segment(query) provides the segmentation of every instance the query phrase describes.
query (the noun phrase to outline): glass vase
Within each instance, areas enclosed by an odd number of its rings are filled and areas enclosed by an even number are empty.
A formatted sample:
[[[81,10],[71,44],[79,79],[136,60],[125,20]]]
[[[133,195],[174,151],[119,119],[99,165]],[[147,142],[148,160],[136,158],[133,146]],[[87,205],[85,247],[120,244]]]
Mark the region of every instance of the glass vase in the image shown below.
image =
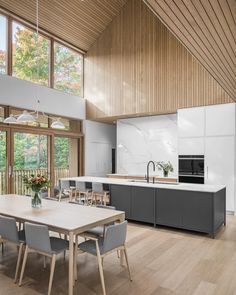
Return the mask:
[[[168,177],[169,173],[169,171],[163,170],[163,175],[164,177]]]
[[[42,201],[41,192],[39,191],[32,191],[31,202],[32,208],[41,208],[42,206]]]

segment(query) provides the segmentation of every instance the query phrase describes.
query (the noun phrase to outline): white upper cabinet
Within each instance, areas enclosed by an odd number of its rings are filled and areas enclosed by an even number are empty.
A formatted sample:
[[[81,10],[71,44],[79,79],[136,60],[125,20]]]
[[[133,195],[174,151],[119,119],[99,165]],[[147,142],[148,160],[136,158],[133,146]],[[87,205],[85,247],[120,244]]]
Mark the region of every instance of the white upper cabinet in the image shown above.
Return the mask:
[[[178,141],[178,147],[179,155],[204,155],[205,152],[204,149],[205,142],[204,137],[198,137],[194,138],[179,138]]]
[[[235,134],[235,103],[230,103],[228,104],[223,104],[211,106],[208,106],[204,109],[206,109],[206,136],[210,136],[233,135]]]
[[[179,138],[184,137],[203,137],[205,132],[205,111],[204,107],[198,107],[194,108],[182,109],[178,110],[178,136]]]

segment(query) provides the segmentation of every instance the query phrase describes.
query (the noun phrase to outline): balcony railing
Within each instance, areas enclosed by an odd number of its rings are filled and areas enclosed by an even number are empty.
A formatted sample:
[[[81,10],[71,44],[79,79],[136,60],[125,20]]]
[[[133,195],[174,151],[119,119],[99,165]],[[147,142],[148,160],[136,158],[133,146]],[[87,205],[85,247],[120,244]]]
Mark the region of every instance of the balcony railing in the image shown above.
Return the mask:
[[[32,169],[18,170],[14,170],[13,177],[14,193],[21,195],[23,195],[30,194],[30,190],[28,190],[25,186],[23,182],[23,176],[29,176],[32,174],[37,175],[35,174],[39,174],[48,175],[48,169],[42,168],[44,169]],[[54,171],[54,184],[58,186],[58,179],[65,177],[69,177],[69,169],[65,168],[56,168]],[[7,193],[6,184],[6,171],[0,171],[0,194],[5,194]]]

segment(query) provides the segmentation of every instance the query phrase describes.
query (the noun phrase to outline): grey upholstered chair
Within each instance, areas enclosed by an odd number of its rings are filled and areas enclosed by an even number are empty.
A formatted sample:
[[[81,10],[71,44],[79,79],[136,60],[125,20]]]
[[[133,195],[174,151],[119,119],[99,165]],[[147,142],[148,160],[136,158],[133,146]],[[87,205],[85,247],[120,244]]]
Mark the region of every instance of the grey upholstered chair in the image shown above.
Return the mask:
[[[16,220],[13,218],[2,216],[0,214],[0,242],[9,242],[19,246],[18,256],[16,268],[14,281],[16,282],[17,281],[20,264],[24,243],[25,245],[25,234],[23,230],[19,232],[16,224]],[[2,247],[2,250],[3,252],[3,248]],[[3,247],[3,243],[2,246]]]
[[[75,193],[76,197],[75,197],[77,201],[77,195],[79,198],[79,202],[82,202],[82,198],[84,202],[84,204],[88,204],[89,202],[90,197],[92,190],[87,188],[86,187],[86,182],[76,181],[75,184]]]
[[[42,225],[38,225],[26,222],[25,225],[26,247],[22,267],[19,283],[19,286],[21,286],[25,268],[26,264],[27,258],[29,251],[35,252],[43,255],[44,256],[52,258],[51,263],[50,279],[49,280],[48,295],[50,295],[51,291],[56,259],[56,256],[69,248],[69,244],[67,240],[55,237],[49,237],[49,231],[47,226]]]
[[[92,185],[92,200],[97,206],[98,201],[98,197],[100,203],[106,205],[107,201],[107,199],[109,196],[109,191],[104,190],[103,187],[103,183],[93,182]]]
[[[79,244],[78,248],[84,252],[97,256],[100,275],[101,282],[104,295],[106,295],[105,284],[104,280],[103,267],[103,259],[106,255],[118,250],[124,253],[128,270],[130,281],[132,281],[131,274],[129,266],[127,252],[125,242],[126,238],[127,226],[127,221],[117,224],[111,225],[105,228],[105,233],[104,237],[96,238],[92,238],[92,237],[88,240]],[[77,277],[77,272],[74,276]]]
[[[86,234],[95,236],[99,237],[103,236],[105,232],[105,228],[107,225],[103,226],[98,226],[89,230],[84,233],[85,236]],[[117,209],[113,206],[99,205],[98,205],[95,207],[105,209],[115,210]]]

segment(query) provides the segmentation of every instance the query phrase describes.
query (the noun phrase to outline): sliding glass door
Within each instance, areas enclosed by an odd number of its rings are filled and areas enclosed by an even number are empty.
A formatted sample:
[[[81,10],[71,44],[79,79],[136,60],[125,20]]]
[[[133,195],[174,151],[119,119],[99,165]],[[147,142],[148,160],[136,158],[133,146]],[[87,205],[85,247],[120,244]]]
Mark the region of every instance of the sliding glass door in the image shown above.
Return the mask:
[[[79,174],[78,168],[79,160],[78,138],[71,138],[59,136],[55,136],[54,139],[54,182],[57,186],[58,185],[58,181],[60,178],[72,176],[78,176]]]
[[[25,186],[23,182],[23,176],[27,175],[27,176],[39,174],[47,175],[47,177],[49,173],[48,164],[48,136],[46,135],[30,133],[14,132],[13,137],[13,172],[12,177],[13,185],[12,183],[13,192],[21,195],[30,194],[30,192]]]
[[[8,191],[8,181],[7,156],[7,131],[1,130],[0,131],[0,194],[6,194]]]

